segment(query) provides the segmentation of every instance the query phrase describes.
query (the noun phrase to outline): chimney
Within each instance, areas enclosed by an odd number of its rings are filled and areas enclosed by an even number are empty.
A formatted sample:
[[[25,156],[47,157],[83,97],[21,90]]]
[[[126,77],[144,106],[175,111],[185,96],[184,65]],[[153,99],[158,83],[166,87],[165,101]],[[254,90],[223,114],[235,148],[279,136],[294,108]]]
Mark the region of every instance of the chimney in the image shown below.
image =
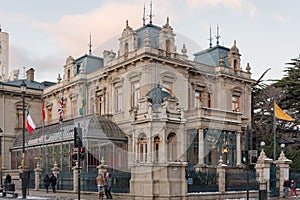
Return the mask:
[[[34,71],[36,71],[32,68],[30,68],[30,69],[26,71],[26,79],[29,81],[34,81]]]

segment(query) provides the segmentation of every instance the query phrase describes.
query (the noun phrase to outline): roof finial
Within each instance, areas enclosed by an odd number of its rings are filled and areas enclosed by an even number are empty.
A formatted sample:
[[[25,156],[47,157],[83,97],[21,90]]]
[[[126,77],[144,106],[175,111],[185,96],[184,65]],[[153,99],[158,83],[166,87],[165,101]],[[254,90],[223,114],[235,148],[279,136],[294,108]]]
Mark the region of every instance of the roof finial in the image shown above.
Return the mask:
[[[1,24],[0,25],[0,33],[2,31]]]
[[[89,38],[90,36],[90,42],[88,46],[89,46],[89,55],[92,55],[92,50],[91,49],[92,45],[91,38],[91,32]]]
[[[129,25],[128,24],[128,20],[126,20],[126,29]]]
[[[219,34],[219,25],[217,25],[217,33],[216,37],[217,41],[217,45],[219,45],[219,39],[221,36]]]
[[[144,5],[143,16],[142,20],[143,18],[143,26],[145,26],[145,19],[146,21],[145,14],[145,3]]]
[[[150,19],[149,24],[153,25],[152,24],[152,18],[154,15],[152,13],[152,0],[151,0],[150,5],[150,16],[149,14]]]
[[[210,24],[210,28],[209,31],[210,29],[210,34],[209,39],[208,39],[210,43],[209,42],[209,47],[212,48],[212,39],[211,30],[211,26]]]

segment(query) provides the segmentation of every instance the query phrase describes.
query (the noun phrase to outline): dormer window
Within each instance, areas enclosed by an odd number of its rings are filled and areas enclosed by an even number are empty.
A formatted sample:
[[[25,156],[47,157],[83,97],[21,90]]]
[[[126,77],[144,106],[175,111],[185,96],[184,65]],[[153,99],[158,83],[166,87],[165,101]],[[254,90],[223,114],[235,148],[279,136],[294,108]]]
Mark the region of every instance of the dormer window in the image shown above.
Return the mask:
[[[234,71],[237,71],[238,70],[238,66],[237,61],[235,58],[233,65],[234,69]]]
[[[71,74],[70,69],[68,69],[67,72],[67,80],[71,79],[70,78],[70,72]]]

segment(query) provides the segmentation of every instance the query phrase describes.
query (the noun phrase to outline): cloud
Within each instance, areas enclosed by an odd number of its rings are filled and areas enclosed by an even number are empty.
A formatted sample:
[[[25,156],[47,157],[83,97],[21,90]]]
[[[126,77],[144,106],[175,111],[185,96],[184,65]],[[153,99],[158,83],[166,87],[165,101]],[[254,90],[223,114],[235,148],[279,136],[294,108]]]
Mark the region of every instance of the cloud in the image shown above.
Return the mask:
[[[76,15],[66,15],[62,17],[59,21],[53,24],[41,24],[41,27],[51,32],[54,36],[56,45],[63,50],[65,54],[69,55],[70,54],[74,57],[80,56],[88,52],[89,37],[90,33],[92,37],[92,43],[93,47],[97,46],[109,39],[115,35],[121,33],[125,27],[126,21],[127,19],[129,22],[129,26],[134,27],[142,25],[142,18],[143,8],[140,4],[134,5],[125,4],[119,3],[110,3],[94,10],[88,13]]]
[[[290,21],[290,19],[283,16],[279,14],[276,14],[272,16],[275,20],[282,23],[286,23]]]
[[[249,16],[254,17],[257,15],[257,10],[255,6],[255,5],[248,1],[244,0],[208,0],[210,1],[204,0],[186,0],[189,7],[194,8],[202,8],[202,9],[206,7],[224,7],[234,12],[235,13],[247,13]]]

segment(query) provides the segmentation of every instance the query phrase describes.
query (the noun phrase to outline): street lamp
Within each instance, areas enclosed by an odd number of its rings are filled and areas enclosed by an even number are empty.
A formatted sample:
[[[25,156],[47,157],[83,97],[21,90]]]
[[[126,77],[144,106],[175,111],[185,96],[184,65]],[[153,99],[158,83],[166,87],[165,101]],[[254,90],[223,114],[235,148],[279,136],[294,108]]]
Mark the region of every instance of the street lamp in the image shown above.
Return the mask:
[[[26,190],[27,186],[26,185],[27,181],[26,181],[25,164],[25,98],[26,88],[27,86],[24,80],[23,80],[20,86],[21,87],[22,97],[22,109],[23,113],[22,124],[22,136],[23,140],[22,145],[22,160],[21,164],[22,170],[22,177],[21,175],[22,181],[22,198],[25,199],[26,199]]]

